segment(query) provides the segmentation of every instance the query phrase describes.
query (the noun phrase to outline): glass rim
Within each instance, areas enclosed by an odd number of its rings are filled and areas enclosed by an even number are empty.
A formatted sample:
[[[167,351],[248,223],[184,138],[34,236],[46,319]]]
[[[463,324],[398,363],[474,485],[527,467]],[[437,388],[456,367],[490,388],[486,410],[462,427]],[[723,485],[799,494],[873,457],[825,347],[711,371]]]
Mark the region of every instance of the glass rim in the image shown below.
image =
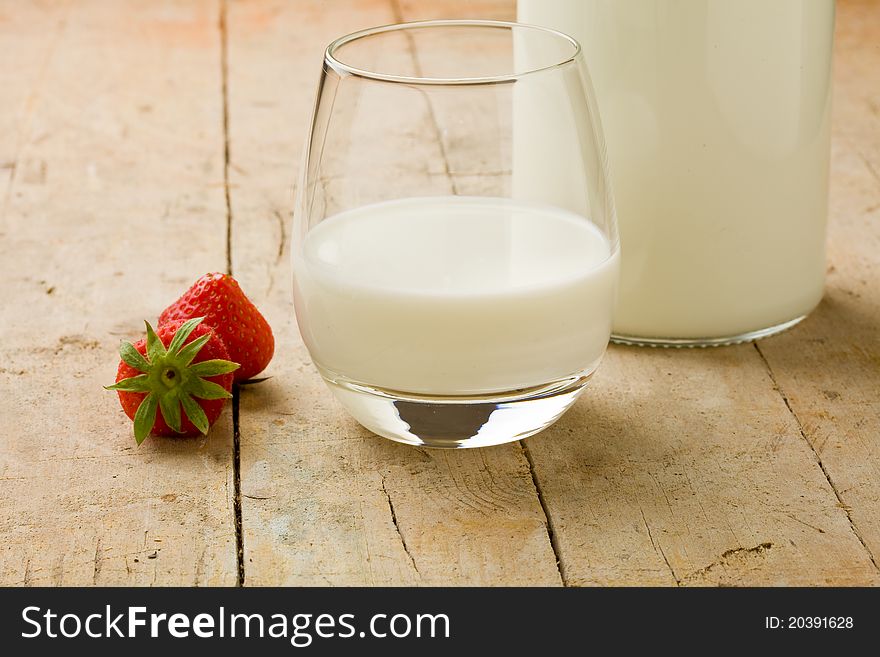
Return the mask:
[[[465,19],[437,19],[389,24],[356,31],[335,39],[326,48],[324,54],[325,64],[339,74],[386,82],[416,85],[445,85],[449,86],[510,83],[527,76],[564,67],[574,62],[580,54],[582,49],[578,41],[569,35],[554,29],[531,24],[512,21]],[[467,77],[451,77],[407,76],[383,73],[360,68],[343,62],[334,55],[339,48],[360,39],[386,33],[434,27],[480,27],[513,30],[520,29],[545,33],[568,42],[573,48],[569,55],[552,63],[538,67],[498,75]]]

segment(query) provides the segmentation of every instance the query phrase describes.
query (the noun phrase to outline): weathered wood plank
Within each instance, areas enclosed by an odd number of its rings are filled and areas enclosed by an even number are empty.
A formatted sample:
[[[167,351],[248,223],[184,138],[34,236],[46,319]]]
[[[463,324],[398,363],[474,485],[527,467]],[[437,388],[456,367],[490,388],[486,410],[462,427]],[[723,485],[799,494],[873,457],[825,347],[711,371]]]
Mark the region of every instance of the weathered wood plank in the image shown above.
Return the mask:
[[[542,435],[526,440],[558,545],[563,576],[568,584],[688,584],[767,585],[861,584],[878,582],[877,573],[851,529],[846,516],[752,345],[710,350],[666,350],[611,348],[587,393],[561,421]]]
[[[138,449],[114,395],[100,389],[115,377],[117,340],[137,338],[144,317],[152,318],[199,273],[225,267],[225,206],[223,194],[223,143],[217,2],[91,2],[5,5],[0,20],[0,80],[4,101],[0,106],[0,182],[0,278],[3,282],[0,418],[0,584],[235,584],[237,574],[231,476],[231,418],[227,411],[207,440],[149,440]]]
[[[878,179],[871,180],[869,162],[880,162],[878,133],[876,85],[863,84],[878,70],[878,51],[867,46],[880,37],[880,20],[865,7],[843,3],[839,23],[831,236],[832,268],[826,300],[813,316],[791,332],[753,346],[694,352],[612,349],[588,394],[571,414],[544,436],[528,441],[559,545],[564,575],[569,583],[663,583],[673,579],[683,584],[863,584],[879,582],[876,565],[857,537],[847,513],[866,540],[880,550],[878,464],[878,344],[877,227]],[[855,137],[870,159],[860,163],[847,135]],[[805,431],[822,460],[822,466],[801,433]],[[774,373],[771,377],[760,354],[765,353]],[[826,478],[825,468],[837,482],[835,491]],[[837,493],[853,509],[840,508]],[[788,411],[790,402],[801,422]]]
[[[877,564],[880,559],[880,256],[880,58],[880,12],[875,2],[853,1],[838,3],[838,25],[836,45],[832,175],[829,238],[829,268],[825,299],[800,328],[758,345],[805,436],[821,460],[829,480],[847,510],[856,531]]]
[[[310,362],[293,321],[287,239],[292,195],[323,48],[332,38],[352,30],[395,21],[394,7],[385,1],[358,1],[332,3],[232,2],[229,13],[229,71],[234,272],[277,330],[278,349],[270,381],[243,389],[241,399],[241,478],[246,584],[560,584],[559,574],[527,462],[518,444],[479,452],[431,452],[390,443],[361,429],[332,399]]]

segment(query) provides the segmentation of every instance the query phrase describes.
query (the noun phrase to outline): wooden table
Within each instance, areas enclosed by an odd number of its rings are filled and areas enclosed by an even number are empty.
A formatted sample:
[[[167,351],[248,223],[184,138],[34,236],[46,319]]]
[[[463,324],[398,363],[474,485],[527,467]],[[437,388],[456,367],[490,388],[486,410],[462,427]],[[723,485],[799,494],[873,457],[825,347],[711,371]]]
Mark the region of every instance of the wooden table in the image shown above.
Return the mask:
[[[835,72],[835,113],[827,295],[802,326],[757,344],[705,350],[611,348],[588,393],[549,431],[520,443],[478,451],[430,451],[398,445],[369,435],[339,409],[312,366],[293,323],[288,260],[288,216],[323,46],[337,34],[376,24],[438,16],[513,18],[513,0],[318,0],[6,2],[0,3],[0,330],[0,583],[7,585],[81,584],[583,585],[880,584],[880,13],[875,0],[839,3]],[[150,439],[138,448],[114,395],[100,388],[114,378],[118,339],[138,339],[142,327],[197,276],[211,270],[232,271],[275,327],[279,347],[266,383],[243,388],[206,440]]]

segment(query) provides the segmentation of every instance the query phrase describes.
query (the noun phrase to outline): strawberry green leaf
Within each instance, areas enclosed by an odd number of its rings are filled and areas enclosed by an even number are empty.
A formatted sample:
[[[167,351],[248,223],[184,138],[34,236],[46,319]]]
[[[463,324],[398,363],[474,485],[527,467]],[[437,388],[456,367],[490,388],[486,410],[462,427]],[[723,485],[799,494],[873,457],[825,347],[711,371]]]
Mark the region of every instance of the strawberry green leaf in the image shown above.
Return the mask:
[[[198,403],[194,401],[190,395],[183,393],[179,399],[183,408],[184,412],[192,424],[203,434],[207,434],[209,427],[208,419],[204,411]]]
[[[228,373],[234,371],[239,368],[239,365],[230,361],[218,359],[213,359],[200,362],[193,365],[189,368],[190,373],[200,377],[210,377]]]
[[[179,399],[175,391],[173,390],[159,396],[159,409],[166,424],[175,431],[181,432],[181,415]]]
[[[204,317],[201,317],[188,320],[179,327],[175,333],[175,334],[167,349],[169,353],[175,354],[180,351],[181,348],[186,340],[198,324],[204,320]]]
[[[186,345],[177,353],[176,358],[179,359],[184,367],[189,365],[201,349],[211,338],[211,334],[205,334]]]
[[[233,396],[219,385],[201,378],[194,378],[191,382],[189,388],[189,392],[195,397],[208,400],[226,398],[230,398]]]
[[[120,346],[120,354],[122,361],[137,370],[143,372],[148,372],[150,366],[147,360],[137,350],[130,342],[122,342]]]
[[[129,392],[148,392],[152,390],[147,374],[142,374],[121,380],[114,384],[109,386],[105,386],[105,389]]]
[[[134,414],[134,428],[136,441],[141,444],[152,431],[160,413],[165,425],[179,433],[184,433],[184,424],[189,431],[194,427],[204,434],[208,432],[210,425],[209,417],[216,417],[222,404],[206,404],[201,400],[223,400],[233,396],[227,390],[232,378],[230,373],[238,369],[239,365],[224,359],[211,359],[196,363],[192,363],[204,346],[212,340],[222,344],[214,332],[204,328],[198,328],[203,318],[196,318],[184,322],[172,335],[170,330],[160,329],[161,339],[150,324],[146,323],[146,354],[140,354],[133,345],[126,343],[120,346],[120,354],[126,364],[139,371],[135,376],[127,377],[105,388],[119,392],[125,408],[130,402],[124,395],[145,393]],[[220,377],[226,387],[209,380],[210,377]],[[168,342],[167,349],[162,342],[162,338]],[[193,340],[194,330],[198,336]]]
[[[143,400],[136,411],[134,419],[134,429],[136,441],[139,446],[142,443],[150,432],[155,422],[156,414],[158,405],[158,401],[154,393],[149,393]]]
[[[156,334],[151,325],[145,321],[147,338],[146,339],[146,349],[149,360],[153,363],[165,356],[166,352],[166,348]]]

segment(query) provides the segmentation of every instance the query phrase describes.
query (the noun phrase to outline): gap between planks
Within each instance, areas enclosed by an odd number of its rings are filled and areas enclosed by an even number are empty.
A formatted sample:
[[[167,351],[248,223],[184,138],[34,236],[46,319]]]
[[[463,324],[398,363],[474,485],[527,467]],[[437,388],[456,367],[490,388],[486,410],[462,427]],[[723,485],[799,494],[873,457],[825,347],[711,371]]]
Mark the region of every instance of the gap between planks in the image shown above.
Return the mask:
[[[801,436],[808,446],[837,500],[838,506],[843,509],[848,519],[851,530],[864,549],[875,569],[880,573],[880,565],[856,526],[852,516],[850,507],[846,504],[823,462],[819,453],[807,435],[802,422],[793,408],[785,392],[779,384],[770,364],[760,347],[759,342],[754,342],[753,345],[765,367],[773,386],[779,394],[788,411],[794,420]]]
[[[226,273],[232,276],[232,232],[233,216],[230,192],[230,148],[228,70],[228,26],[227,22],[228,10],[227,0],[219,0],[218,28],[220,43],[221,93],[222,101],[222,125],[224,142],[223,149],[223,183],[226,212]],[[240,431],[239,412],[240,390],[238,385],[233,386],[232,408],[233,438],[232,454],[234,487],[233,492],[233,507],[237,571],[236,585],[243,588],[245,582],[244,543],[242,520],[240,449]]]

